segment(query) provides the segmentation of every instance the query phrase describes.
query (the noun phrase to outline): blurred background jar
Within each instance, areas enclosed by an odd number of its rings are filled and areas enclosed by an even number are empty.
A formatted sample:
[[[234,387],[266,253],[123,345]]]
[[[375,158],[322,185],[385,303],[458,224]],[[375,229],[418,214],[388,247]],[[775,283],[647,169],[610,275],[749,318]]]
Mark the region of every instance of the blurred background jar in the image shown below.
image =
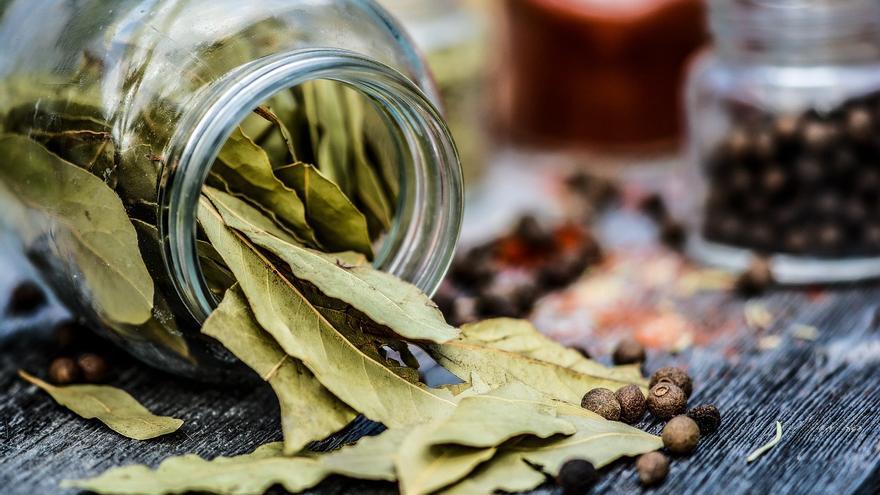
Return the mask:
[[[466,183],[473,183],[481,176],[487,165],[489,147],[487,114],[490,108],[486,101],[487,91],[486,84],[490,71],[487,2],[483,0],[378,0],[381,4],[400,20],[424,57],[435,79],[444,108],[444,115],[458,147]]]
[[[704,43],[703,3],[699,0],[503,0],[502,5],[505,24],[502,34],[502,76],[496,89],[499,128],[509,142],[540,149],[554,149],[586,153],[590,165],[646,163],[658,159],[677,162],[684,127],[681,93],[688,58]]]
[[[769,255],[776,279],[791,283],[852,280],[880,276],[880,68],[880,2],[873,0],[832,0],[807,2],[796,0],[711,0],[709,17],[715,44],[692,65],[688,91],[688,107],[690,146],[698,190],[699,219],[690,243],[692,253],[705,262],[736,270],[744,269],[755,254]]]

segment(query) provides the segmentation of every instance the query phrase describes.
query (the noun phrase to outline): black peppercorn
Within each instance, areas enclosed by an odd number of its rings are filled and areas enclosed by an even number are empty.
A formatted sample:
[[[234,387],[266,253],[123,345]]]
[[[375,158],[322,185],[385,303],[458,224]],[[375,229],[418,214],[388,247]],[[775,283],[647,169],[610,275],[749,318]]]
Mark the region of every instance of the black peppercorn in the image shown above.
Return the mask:
[[[582,495],[588,491],[596,482],[598,478],[598,474],[593,464],[586,460],[582,459],[573,459],[565,462],[562,466],[556,478],[556,482],[561,488],[564,495]]]
[[[672,219],[666,219],[661,223],[660,230],[660,238],[663,244],[673,249],[680,249],[684,244],[686,240],[686,229],[681,223]]]
[[[671,382],[667,381],[662,381],[651,388],[646,402],[648,410],[658,419],[663,420],[667,420],[675,416],[685,412],[687,405],[687,398],[684,392],[677,386]]]
[[[551,233],[544,229],[533,215],[525,215],[520,218],[513,231],[513,235],[521,240],[530,248],[536,250],[551,249],[554,241]]]
[[[735,283],[735,287],[738,293],[745,296],[753,296],[761,293],[771,286],[774,280],[769,260],[763,257],[755,257],[750,264],[747,270],[738,277]]]
[[[715,432],[721,424],[721,416],[719,411],[715,405],[701,405],[688,411],[687,416],[696,422],[700,430],[701,436],[707,436]]]
[[[676,367],[664,367],[657,370],[651,377],[649,387],[653,388],[657,384],[662,381],[668,381],[674,384],[678,387],[685,393],[686,397],[690,397],[692,390],[692,381],[689,375],[683,369]]]
[[[805,145],[814,152],[819,152],[823,151],[830,146],[834,139],[835,135],[834,129],[828,124],[818,121],[809,121],[804,127],[802,131]]]
[[[871,138],[873,133],[873,118],[870,111],[863,107],[854,107],[848,113],[846,119],[846,127],[848,135],[852,138],[858,141],[865,141]]]
[[[14,288],[10,297],[6,311],[9,316],[25,316],[33,313],[42,306],[46,304],[46,296],[43,290],[33,281],[23,281]]]
[[[767,192],[772,194],[781,190],[786,184],[788,180],[787,174],[779,167],[769,167],[762,175],[761,184],[763,189]]]
[[[591,411],[609,420],[616,421],[620,419],[621,411],[621,405],[614,392],[605,388],[595,388],[586,393],[583,397],[581,403],[581,407]]]
[[[646,399],[640,388],[637,385],[631,384],[618,389],[615,394],[621,406],[620,421],[630,424],[635,423],[641,419],[646,410]]]
[[[108,367],[105,359],[100,356],[93,354],[84,354],[78,358],[77,363],[82,372],[82,376],[85,381],[89,383],[100,383],[107,379],[108,371]]]
[[[646,355],[644,347],[638,341],[631,337],[620,340],[613,353],[613,362],[618,365],[640,363],[645,361]]]
[[[67,385],[78,381],[81,375],[81,371],[78,365],[73,359],[65,357],[61,357],[53,360],[49,366],[48,375],[50,381],[58,385]]]
[[[669,458],[660,452],[655,451],[641,455],[636,462],[636,466],[639,478],[643,486],[652,486],[660,483],[665,479],[668,474],[669,468]]]
[[[640,205],[640,209],[643,213],[656,222],[661,222],[668,217],[668,211],[665,203],[659,194],[652,194],[643,200]]]
[[[778,138],[784,141],[792,140],[797,136],[801,123],[800,118],[796,115],[792,115],[782,115],[777,118],[774,124],[774,130]]]
[[[662,431],[661,436],[664,445],[671,453],[681,455],[689,454],[695,450],[698,444],[700,437],[700,431],[698,425],[690,418],[686,416],[680,415],[672,418],[664,427]]]

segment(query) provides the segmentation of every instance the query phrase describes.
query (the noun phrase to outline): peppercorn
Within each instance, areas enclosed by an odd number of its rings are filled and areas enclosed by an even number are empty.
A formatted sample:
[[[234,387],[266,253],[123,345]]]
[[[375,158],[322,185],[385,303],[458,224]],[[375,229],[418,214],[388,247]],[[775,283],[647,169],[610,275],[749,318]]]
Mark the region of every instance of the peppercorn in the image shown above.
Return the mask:
[[[687,416],[696,422],[700,430],[701,436],[707,436],[715,432],[721,424],[721,416],[719,411],[715,405],[701,405],[688,411]]]
[[[586,460],[582,459],[573,459],[565,462],[560,469],[556,479],[557,484],[561,487],[564,495],[582,495],[590,489],[594,485],[598,478],[598,474],[593,464]]]
[[[589,410],[598,414],[606,419],[616,421],[620,419],[621,411],[621,405],[614,392],[605,388],[595,388],[586,393],[583,397],[581,403],[582,408]]]
[[[700,438],[700,430],[696,422],[687,416],[680,415],[672,418],[664,427],[662,431],[661,436],[664,445],[671,453],[680,455],[689,454],[695,450]]]
[[[846,123],[847,131],[852,138],[856,140],[863,141],[870,139],[873,133],[873,119],[870,111],[863,107],[857,107],[850,110],[847,116]]]
[[[65,357],[61,357],[53,360],[49,367],[48,374],[50,381],[58,385],[67,385],[78,381],[81,375],[81,371],[78,365],[73,359]]]
[[[658,451],[654,451],[641,455],[636,462],[636,466],[639,478],[643,486],[650,486],[658,484],[665,480],[669,470],[669,460],[667,456]]]
[[[687,398],[684,392],[678,386],[671,382],[665,380],[651,387],[646,403],[648,410],[658,419],[663,420],[667,420],[677,415],[685,412],[687,405]]]
[[[531,215],[522,216],[513,230],[513,235],[523,241],[530,249],[537,250],[547,250],[551,249],[554,241],[552,235],[548,231],[543,228],[535,217]]]
[[[652,388],[661,381],[668,381],[679,387],[684,393],[686,397],[690,397],[692,390],[692,381],[690,377],[683,369],[676,367],[664,367],[657,370],[652,376],[650,382],[649,387]]]
[[[636,340],[630,337],[622,340],[618,343],[613,353],[613,362],[618,365],[640,363],[645,361],[646,356],[644,347]]]
[[[655,222],[661,222],[668,217],[668,211],[665,202],[659,194],[652,194],[643,200],[640,205],[640,210]]]
[[[620,420],[629,424],[633,424],[640,420],[646,410],[646,399],[640,388],[637,385],[631,384],[620,388],[614,393],[621,407]]]
[[[735,288],[737,292],[744,296],[752,296],[764,292],[767,288],[773,284],[773,277],[769,260],[764,257],[754,257],[747,270],[738,277],[735,283]]]
[[[78,358],[77,363],[82,372],[83,379],[89,383],[98,383],[102,382],[106,379],[108,372],[108,367],[106,361],[102,357],[95,354],[84,354]]]
[[[9,316],[26,316],[33,313],[42,306],[46,304],[46,296],[43,290],[33,281],[23,281],[14,288],[10,297],[6,311]]]
[[[686,229],[681,223],[672,219],[665,219],[660,226],[660,238],[664,245],[676,250],[681,248],[684,244],[686,240]]]

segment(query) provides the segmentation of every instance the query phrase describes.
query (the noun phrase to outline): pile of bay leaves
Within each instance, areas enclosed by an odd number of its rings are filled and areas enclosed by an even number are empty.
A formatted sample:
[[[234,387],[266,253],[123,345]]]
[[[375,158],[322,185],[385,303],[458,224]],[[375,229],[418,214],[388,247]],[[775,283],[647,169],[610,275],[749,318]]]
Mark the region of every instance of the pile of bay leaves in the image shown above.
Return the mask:
[[[200,197],[198,217],[203,272],[220,302],[200,330],[217,341],[272,386],[279,400],[283,442],[266,445],[247,455],[206,460],[194,455],[169,458],[155,469],[144,466],[121,466],[91,479],[64,482],[66,486],[102,493],[165,494],[194,491],[221,494],[259,494],[279,484],[292,493],[311,488],[333,474],[361,479],[395,481],[403,494],[484,494],[499,490],[518,492],[539,486],[568,460],[583,457],[599,468],[625,456],[634,456],[663,447],[660,438],[619,422],[609,421],[578,406],[584,393],[598,386],[614,390],[628,384],[647,385],[636,366],[606,367],[543,337],[528,322],[508,319],[490,320],[456,329],[447,324],[434,303],[414,286],[372,268],[373,244],[390,223],[394,191],[380,183],[381,168],[366,167],[337,168],[329,164],[368,158],[351,136],[364,135],[364,129],[347,129],[340,123],[311,128],[309,123],[291,128],[270,107],[260,107],[255,115],[263,121],[245,120],[224,146]],[[83,417],[98,418],[116,431],[142,440],[177,430],[181,421],[153,416],[125,393],[102,385],[55,387],[23,374]],[[308,445],[340,431],[360,414],[388,427],[383,433],[329,453],[310,452]],[[409,345],[420,345],[464,383],[432,389],[422,383]],[[89,174],[72,162],[70,147],[54,153],[46,142],[4,136],[0,150],[28,145],[34,153],[53,153],[51,165],[80,180],[78,173]],[[308,154],[296,147],[303,130],[315,134]],[[278,140],[253,138],[266,122],[274,128]],[[99,398],[104,409],[77,397]],[[307,120],[329,122],[339,115]],[[121,203],[113,214],[127,214]],[[113,194],[108,184],[99,192]],[[305,155],[319,166],[301,161]]]

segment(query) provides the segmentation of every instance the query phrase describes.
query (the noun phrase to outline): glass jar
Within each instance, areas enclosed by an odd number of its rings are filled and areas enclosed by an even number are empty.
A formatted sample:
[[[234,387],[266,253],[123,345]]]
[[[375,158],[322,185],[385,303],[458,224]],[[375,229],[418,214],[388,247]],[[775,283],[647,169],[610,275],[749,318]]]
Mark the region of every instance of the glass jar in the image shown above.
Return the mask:
[[[200,191],[220,148],[239,123],[266,99],[312,80],[331,80],[351,88],[373,103],[389,136],[381,152],[395,159],[398,192],[395,219],[377,249],[374,265],[433,293],[445,273],[457,242],[462,208],[461,172],[453,141],[433,102],[438,96],[424,63],[396,21],[371,0],[122,0],[8,0],[0,3],[0,114],[4,133],[33,138],[81,167],[77,153],[89,152],[88,170],[118,195],[133,225],[103,233],[103,210],[77,194],[89,182],[35,175],[42,192],[23,196],[8,179],[11,169],[0,175],[0,214],[25,251],[63,302],[92,326],[147,363],[179,374],[223,380],[237,374],[234,358],[219,345],[199,332],[199,327],[218,302],[201,273],[196,209]],[[112,254],[102,259],[82,247],[91,243],[122,242],[135,235],[144,266],[113,266]],[[40,167],[44,152],[11,153],[7,145],[2,167]],[[131,294],[131,306],[121,303],[130,287],[118,281],[150,277],[152,290]],[[154,301],[147,313],[133,309],[141,296]],[[73,201],[84,217],[70,221]],[[84,133],[102,142],[98,149],[84,137]],[[76,127],[77,141],[62,133]]]
[[[460,154],[466,185],[478,180],[487,166],[488,123],[487,118],[489,110],[485,91],[488,74],[489,39],[485,16],[484,7],[471,0],[378,0],[382,5],[401,21],[423,54],[430,69],[435,78],[445,110],[445,116],[455,139]]]
[[[880,59],[880,3],[875,0],[831,0],[808,2],[796,0],[711,0],[709,21],[716,44],[693,63],[687,90],[690,142],[696,177],[699,220],[689,246],[697,259],[734,270],[745,269],[754,255],[768,256],[776,279],[784,283],[836,282],[880,276]]]

